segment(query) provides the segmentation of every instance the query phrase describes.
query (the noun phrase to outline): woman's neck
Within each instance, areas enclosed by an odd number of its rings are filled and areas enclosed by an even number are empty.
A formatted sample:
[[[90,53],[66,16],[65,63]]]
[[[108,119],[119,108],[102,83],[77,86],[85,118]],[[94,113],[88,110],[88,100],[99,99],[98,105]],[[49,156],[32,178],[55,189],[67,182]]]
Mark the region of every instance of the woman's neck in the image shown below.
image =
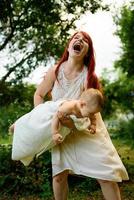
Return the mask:
[[[83,61],[81,61],[81,62],[77,60],[72,58],[68,58],[68,59],[65,64],[66,67],[67,65],[68,70],[73,71],[81,71],[83,67]]]

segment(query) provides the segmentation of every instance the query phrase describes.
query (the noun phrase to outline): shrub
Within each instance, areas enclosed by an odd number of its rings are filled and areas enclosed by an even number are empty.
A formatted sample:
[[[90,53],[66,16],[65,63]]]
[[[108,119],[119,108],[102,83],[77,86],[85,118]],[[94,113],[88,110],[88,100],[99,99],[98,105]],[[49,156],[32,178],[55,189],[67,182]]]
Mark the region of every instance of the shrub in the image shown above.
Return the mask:
[[[115,138],[119,138],[123,139],[127,142],[128,141],[130,145],[134,146],[134,130],[133,132],[134,126],[134,118],[132,118],[126,121],[127,120],[121,120],[118,122],[117,123],[115,127],[110,129],[111,130],[109,130],[112,137]]]
[[[47,152],[38,158],[38,160],[34,161],[27,167],[24,166],[21,162],[17,161],[12,161],[11,158],[11,145],[1,145],[0,148],[0,195],[24,195],[26,196],[34,194],[39,194],[40,197],[45,197],[45,200],[46,199],[52,195],[51,182],[52,182],[51,177],[51,163],[50,152]]]

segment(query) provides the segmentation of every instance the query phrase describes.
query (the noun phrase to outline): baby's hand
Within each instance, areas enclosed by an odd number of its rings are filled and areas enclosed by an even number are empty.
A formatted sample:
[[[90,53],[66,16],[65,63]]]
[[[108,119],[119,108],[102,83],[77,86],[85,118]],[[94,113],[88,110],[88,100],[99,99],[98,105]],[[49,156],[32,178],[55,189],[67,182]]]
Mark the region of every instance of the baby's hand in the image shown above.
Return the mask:
[[[91,125],[89,131],[91,134],[95,134],[96,130],[96,126],[95,125]]]
[[[58,118],[62,120],[63,119],[68,117],[66,113],[64,112],[58,111],[57,114]]]
[[[56,145],[61,143],[63,140],[63,138],[61,134],[57,133],[52,136],[53,140],[53,141]]]

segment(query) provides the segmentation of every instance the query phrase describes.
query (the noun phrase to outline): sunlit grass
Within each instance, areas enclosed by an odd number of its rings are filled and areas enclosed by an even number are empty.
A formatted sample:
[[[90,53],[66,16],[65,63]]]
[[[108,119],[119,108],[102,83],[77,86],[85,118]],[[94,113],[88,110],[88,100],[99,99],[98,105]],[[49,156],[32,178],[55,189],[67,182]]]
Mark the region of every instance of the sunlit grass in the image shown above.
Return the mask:
[[[12,136],[10,135],[8,135],[4,137],[0,137],[0,144],[11,144],[12,142]]]
[[[130,142],[128,141],[127,141],[120,139],[115,139],[113,140],[112,140],[114,145],[116,148],[118,152],[118,153],[121,157],[122,161],[128,164],[129,165],[134,165],[134,147],[128,143]]]

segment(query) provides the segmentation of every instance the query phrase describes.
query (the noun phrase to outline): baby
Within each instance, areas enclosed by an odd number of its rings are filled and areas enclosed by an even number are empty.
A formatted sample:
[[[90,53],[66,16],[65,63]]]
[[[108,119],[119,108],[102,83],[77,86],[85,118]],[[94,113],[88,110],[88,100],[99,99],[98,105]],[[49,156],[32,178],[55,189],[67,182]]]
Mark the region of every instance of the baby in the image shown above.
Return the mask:
[[[36,155],[39,155],[53,147],[57,144],[61,143],[64,139],[71,131],[69,128],[62,126],[60,120],[64,117],[71,117],[77,130],[83,130],[90,129],[85,133],[95,133],[96,129],[96,122],[95,113],[100,112],[103,102],[103,97],[100,91],[96,89],[87,89],[82,93],[81,97],[77,100],[67,100],[49,101],[44,103],[37,106],[30,112],[24,115],[17,120],[13,126],[12,124],[12,129],[14,129],[13,141],[12,150],[12,160],[19,160],[25,165],[29,165],[30,163]]]
[[[94,134],[96,130],[96,119],[94,114],[98,112],[100,112],[101,109],[103,104],[103,97],[101,93],[96,89],[92,89],[89,89],[83,92],[79,100],[67,100],[62,103],[59,107],[58,111],[56,113],[53,117],[51,126],[52,128],[52,134],[53,140],[55,143],[56,144],[61,143],[63,140],[63,138],[61,134],[60,133],[60,124],[61,126],[60,120],[61,118],[66,117],[71,115],[75,115],[78,118],[83,118],[87,117],[90,119],[90,123],[89,127],[86,127],[89,129],[89,133]]]

